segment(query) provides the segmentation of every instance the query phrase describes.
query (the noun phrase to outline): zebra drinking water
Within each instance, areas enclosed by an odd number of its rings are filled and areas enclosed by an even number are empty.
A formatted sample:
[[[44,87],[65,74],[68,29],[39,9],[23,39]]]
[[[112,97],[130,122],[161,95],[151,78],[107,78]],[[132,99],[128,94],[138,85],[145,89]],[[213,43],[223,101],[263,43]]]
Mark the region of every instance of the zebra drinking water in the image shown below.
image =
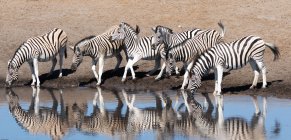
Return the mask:
[[[90,36],[83,39],[77,43],[74,47],[70,47],[74,52],[74,54],[71,67],[72,70],[76,70],[79,65],[80,65],[82,61],[84,56],[90,56],[92,59],[92,66],[91,68],[97,81],[97,85],[101,85],[101,79],[103,71],[105,58],[112,57],[116,57],[117,61],[117,63],[114,70],[115,72],[119,67],[120,65],[122,60],[121,51],[125,49],[124,45],[122,40],[112,41],[109,40],[111,34],[115,32],[118,28],[118,26],[113,26],[104,33],[100,35],[96,36]],[[96,68],[96,64],[98,60],[99,62],[99,70],[97,75]],[[125,54],[127,55],[126,52],[125,50]]]
[[[223,24],[219,22],[218,24],[222,31],[221,33],[220,33],[215,30],[207,30],[203,31],[194,37],[183,42],[167,50],[166,54],[167,66],[166,70],[168,74],[171,74],[173,67],[177,61],[182,61],[187,67],[184,77],[183,83],[181,89],[184,89],[188,82],[188,71],[192,68],[193,64],[195,61],[197,56],[198,56],[202,53],[208,49],[212,47],[217,43],[223,42],[223,39],[225,30]],[[158,43],[165,42],[175,42],[169,34],[162,32],[158,33],[157,32]]]
[[[221,85],[223,73],[223,69],[238,69],[243,67],[249,62],[254,72],[254,79],[251,88],[257,87],[258,77],[261,71],[262,74],[263,82],[262,88],[265,88],[267,86],[266,77],[266,68],[264,64],[263,55],[264,55],[265,47],[266,46],[271,49],[274,55],[274,60],[278,59],[280,54],[278,49],[275,45],[265,42],[259,37],[254,36],[250,35],[237,40],[230,43],[221,43],[216,45],[212,48],[203,53],[198,59],[191,70],[191,93],[195,92],[201,85],[201,78],[210,68],[214,68],[215,74],[215,90],[213,94],[220,95],[221,91]]]
[[[12,83],[18,79],[18,71],[20,67],[23,63],[27,61],[30,67],[32,74],[32,81],[31,85],[35,85],[35,81],[37,86],[40,86],[40,81],[38,75],[39,75],[38,66],[38,62],[45,62],[51,60],[52,60],[52,66],[49,75],[51,75],[54,69],[57,62],[56,55],[59,54],[60,61],[59,59],[60,70],[59,77],[62,77],[62,73],[63,55],[65,55],[65,59],[67,56],[66,51],[67,35],[63,30],[58,28],[54,28],[54,29],[44,35],[30,38],[22,44],[20,46],[15,52],[15,53],[12,58],[8,62],[8,70],[6,80],[6,84],[10,87]]]
[[[160,66],[161,57],[160,50],[161,45],[155,50],[151,49],[151,44],[153,37],[138,37],[139,29],[137,25],[136,30],[133,28],[128,24],[124,22],[121,22],[119,26],[118,30],[114,32],[111,36],[112,38],[110,39],[115,40],[124,40],[128,56],[129,59],[127,64],[126,65],[124,73],[122,78],[122,82],[125,82],[127,74],[127,70],[130,69],[132,75],[132,79],[136,79],[135,74],[133,67],[134,64],[141,59],[148,60],[155,60],[155,65],[154,69],[148,74],[153,74]],[[172,32],[170,31],[168,30],[168,32]]]

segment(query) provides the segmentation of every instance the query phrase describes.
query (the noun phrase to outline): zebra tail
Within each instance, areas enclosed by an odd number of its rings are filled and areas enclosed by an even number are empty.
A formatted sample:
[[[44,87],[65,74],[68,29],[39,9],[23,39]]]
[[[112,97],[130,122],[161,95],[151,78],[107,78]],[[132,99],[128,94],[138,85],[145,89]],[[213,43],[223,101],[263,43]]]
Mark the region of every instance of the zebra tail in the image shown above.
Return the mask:
[[[67,48],[66,46],[64,52],[65,58],[67,58]]]
[[[219,20],[218,25],[221,29],[221,36],[224,37],[225,33],[225,28],[221,20],[220,22]]]
[[[274,55],[274,57],[273,61],[277,60],[278,58],[279,60],[280,53],[278,47],[277,47],[273,44],[269,43],[265,43],[265,45],[269,48],[270,48]]]

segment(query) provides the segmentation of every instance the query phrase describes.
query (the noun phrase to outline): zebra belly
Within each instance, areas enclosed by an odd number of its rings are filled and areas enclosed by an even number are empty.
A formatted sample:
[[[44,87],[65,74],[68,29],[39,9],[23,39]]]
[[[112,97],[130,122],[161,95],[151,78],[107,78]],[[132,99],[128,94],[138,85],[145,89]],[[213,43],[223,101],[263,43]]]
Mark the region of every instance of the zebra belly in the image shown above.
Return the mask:
[[[54,56],[56,55],[52,56],[49,57],[43,54],[39,56],[38,59],[39,62],[44,62],[52,60],[52,59],[56,57]]]

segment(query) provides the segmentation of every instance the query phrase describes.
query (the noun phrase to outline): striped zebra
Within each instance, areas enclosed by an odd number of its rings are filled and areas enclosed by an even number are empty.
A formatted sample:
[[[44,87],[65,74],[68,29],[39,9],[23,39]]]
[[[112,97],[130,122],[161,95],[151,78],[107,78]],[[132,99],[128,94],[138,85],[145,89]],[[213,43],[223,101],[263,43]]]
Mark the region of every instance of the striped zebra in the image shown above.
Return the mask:
[[[274,55],[274,61],[279,58],[280,53],[278,49],[275,45],[265,42],[259,37],[254,36],[250,35],[252,36],[247,36],[237,40],[230,43],[221,43],[216,45],[212,48],[208,50],[199,57],[191,70],[191,92],[195,92],[201,85],[201,78],[210,68],[214,68],[215,74],[215,89],[213,94],[220,95],[221,91],[221,84],[223,73],[223,69],[238,69],[243,67],[249,62],[254,72],[254,79],[252,84],[251,89],[257,87],[258,77],[261,71],[262,74],[263,82],[262,88],[265,88],[267,86],[266,77],[266,68],[264,64],[263,55],[264,55],[265,47],[266,46],[271,49]]]
[[[51,95],[53,100],[53,104],[51,108],[40,108],[39,103],[39,94],[40,90],[39,87],[35,88],[36,87],[32,87],[33,91],[32,100],[31,98],[31,103],[28,110],[23,109],[19,103],[19,99],[12,89],[7,89],[7,93],[6,96],[9,106],[9,110],[11,113],[13,117],[20,126],[26,130],[31,134],[44,134],[48,135],[53,139],[61,139],[69,129],[68,123],[67,120],[68,120],[66,114],[65,115],[66,110],[65,110],[63,105],[62,94],[60,94],[61,102],[61,113],[59,114],[57,110],[58,106],[58,102],[55,97],[53,93],[51,91]]]
[[[146,60],[155,60],[155,65],[154,69],[150,71],[149,75],[153,74],[160,66],[161,56],[160,52],[161,53],[160,49],[161,45],[155,50],[151,49],[151,44],[153,37],[154,36],[146,37],[139,37],[138,35],[139,31],[139,27],[137,26],[136,25],[136,29],[132,28],[128,23],[122,22],[119,26],[118,30],[111,35],[111,40],[123,40],[125,44],[129,60],[128,61],[126,65],[124,73],[122,78],[122,82],[126,82],[127,70],[130,69],[131,71],[133,81],[135,78],[136,80],[135,73],[133,67],[134,64],[141,59]],[[168,32],[172,32],[171,30],[167,30]]]
[[[250,123],[245,119],[240,117],[230,117],[224,120],[223,107],[223,96],[214,96],[218,102],[216,105],[216,112],[215,117],[211,116],[212,112],[209,113],[205,113],[200,103],[193,98],[189,99],[189,107],[190,105],[192,110],[191,112],[195,126],[200,134],[199,133],[200,137],[212,138],[219,139],[224,139],[235,140],[239,139],[244,140],[250,140],[265,139],[265,125],[266,102],[266,98],[263,99],[263,107],[264,111],[261,115],[258,105],[257,99],[254,95],[252,98],[255,106],[256,112],[253,116]],[[193,97],[192,94],[188,97]]]
[[[219,22],[218,24],[221,28],[222,32],[220,33],[215,30],[207,30],[203,31],[197,35],[193,38],[189,39],[184,42],[173,47],[167,50],[166,55],[166,59],[167,66],[166,70],[168,74],[171,74],[172,69],[176,62],[181,61],[184,63],[187,68],[185,73],[184,76],[183,85],[182,83],[181,89],[185,88],[188,82],[189,72],[187,71],[190,71],[197,57],[202,53],[208,49],[212,47],[217,43],[223,42],[224,32],[225,32],[223,24]],[[164,42],[174,42],[174,40],[171,41],[171,38],[168,37],[172,35],[165,33],[160,32],[162,33],[157,33],[157,35],[160,40],[156,39],[159,43]]]
[[[103,71],[105,58],[114,57],[112,56],[116,57],[117,61],[114,71],[116,71],[119,67],[121,63],[122,59],[121,51],[125,49],[124,45],[122,40],[114,41],[110,41],[109,39],[110,35],[118,29],[118,26],[112,26],[111,28],[104,32],[104,33],[97,36],[90,36],[83,39],[76,43],[74,47],[70,47],[74,52],[74,54],[71,67],[72,70],[76,71],[77,67],[81,64],[82,61],[84,56],[90,56],[92,59],[92,66],[91,68],[97,81],[97,85],[101,85],[101,79]],[[96,64],[98,60],[99,62],[99,68],[98,73],[97,75],[96,68]]]
[[[20,46],[16,51],[11,60],[8,61],[8,70],[6,80],[6,84],[10,87],[12,83],[18,79],[18,71],[20,67],[23,63],[27,61],[30,67],[32,74],[32,81],[31,85],[35,85],[35,81],[36,82],[36,86],[40,86],[40,81],[38,75],[39,75],[38,66],[38,62],[45,62],[51,60],[52,62],[52,66],[49,75],[51,75],[54,69],[57,62],[56,55],[59,54],[59,59],[60,70],[59,77],[62,77],[62,73],[63,55],[65,55],[65,59],[67,57],[66,48],[67,39],[67,35],[63,30],[58,28],[54,28],[54,29],[44,35],[30,38],[21,45]]]
[[[186,40],[194,37],[200,33],[202,32],[202,30],[197,28],[190,30],[178,33],[165,32],[168,30],[165,30],[170,28],[162,26],[158,25],[160,26],[153,27],[152,29],[155,34],[153,38],[151,43],[152,45],[152,49],[157,49],[155,48],[161,44],[165,44],[162,46],[166,47],[161,49],[165,52],[171,48],[180,44]],[[157,80],[161,78],[165,68],[166,68],[166,63],[164,62],[161,68],[161,70],[157,77],[155,79]],[[162,56],[161,56],[165,61],[166,57],[166,53],[162,53]],[[179,72],[179,71],[177,66],[176,65],[175,71],[178,76]],[[161,38],[163,37],[162,34],[166,37],[165,38]]]

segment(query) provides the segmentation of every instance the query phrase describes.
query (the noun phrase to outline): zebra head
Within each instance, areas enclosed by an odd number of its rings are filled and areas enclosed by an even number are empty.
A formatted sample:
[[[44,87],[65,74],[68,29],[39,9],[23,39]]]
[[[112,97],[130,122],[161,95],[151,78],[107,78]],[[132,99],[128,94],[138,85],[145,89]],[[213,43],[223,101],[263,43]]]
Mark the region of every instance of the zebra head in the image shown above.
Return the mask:
[[[126,38],[127,34],[135,34],[135,35],[139,34],[140,30],[138,25],[136,25],[136,29],[132,28],[130,25],[124,22],[122,22],[119,24],[119,28],[112,33],[109,39],[112,41],[123,40]]]
[[[152,39],[151,44],[151,48],[155,50],[158,45],[165,43],[167,38],[168,38],[169,34],[173,34],[172,28],[171,30],[170,28],[158,25],[159,26],[153,27],[152,28],[152,29],[155,34]]]
[[[166,56],[166,76],[171,76],[171,74],[175,71],[176,61],[172,53],[168,53],[168,56]]]
[[[91,35],[93,36],[89,36],[81,40],[77,43],[76,44],[74,47],[70,47],[73,51],[74,52],[71,68],[71,70],[76,71],[78,66],[80,65],[83,59],[83,57],[86,51],[89,47],[90,40],[96,37],[97,36]]]
[[[188,79],[190,79],[189,82],[190,90],[193,95],[201,85],[201,79],[202,77],[196,73],[192,70],[192,71],[189,72],[189,76]]]
[[[76,71],[78,66],[80,65],[83,59],[83,55],[81,50],[80,47],[75,47],[74,51],[75,49],[74,53],[71,67],[71,70]]]
[[[6,79],[6,85],[10,87],[14,81],[16,81],[18,78],[18,69],[12,62],[11,64],[11,60],[9,60],[8,63],[8,69]]]

